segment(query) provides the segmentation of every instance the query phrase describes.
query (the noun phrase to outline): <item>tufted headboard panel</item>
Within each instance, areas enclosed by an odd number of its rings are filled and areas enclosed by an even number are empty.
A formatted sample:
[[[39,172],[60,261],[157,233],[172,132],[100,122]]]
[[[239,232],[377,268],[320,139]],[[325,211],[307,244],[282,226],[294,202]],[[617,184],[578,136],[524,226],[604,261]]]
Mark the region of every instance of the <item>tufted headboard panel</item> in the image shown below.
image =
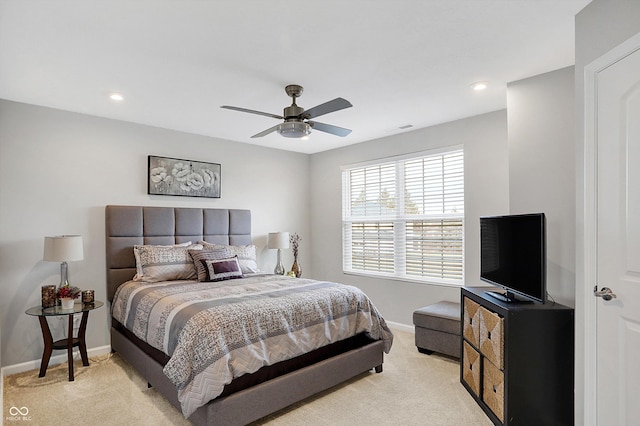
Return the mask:
[[[119,285],[133,278],[136,272],[136,265],[133,249],[134,244],[173,244],[203,240],[213,243],[235,245],[252,244],[251,231],[251,210],[235,209],[176,208],[168,207],[118,206],[108,205],[105,211],[107,291],[107,297],[111,301]]]

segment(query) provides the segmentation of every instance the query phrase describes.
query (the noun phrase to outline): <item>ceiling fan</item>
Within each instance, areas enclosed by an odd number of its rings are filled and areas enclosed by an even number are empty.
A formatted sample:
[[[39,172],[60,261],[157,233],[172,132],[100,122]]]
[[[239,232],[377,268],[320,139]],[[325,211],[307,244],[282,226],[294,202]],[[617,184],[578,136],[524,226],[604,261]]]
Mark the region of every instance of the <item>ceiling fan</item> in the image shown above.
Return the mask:
[[[244,108],[224,105],[221,108],[265,116],[283,120],[285,121],[250,137],[255,138],[262,137],[276,131],[282,136],[290,138],[301,138],[309,135],[312,129],[332,134],[337,136],[344,137],[351,133],[352,130],[332,125],[309,120],[329,113],[352,107],[350,102],[340,97],[306,110],[296,104],[296,98],[300,97],[303,91],[303,86],[292,84],[285,87],[286,94],[292,98],[292,105],[284,108],[283,116]]]

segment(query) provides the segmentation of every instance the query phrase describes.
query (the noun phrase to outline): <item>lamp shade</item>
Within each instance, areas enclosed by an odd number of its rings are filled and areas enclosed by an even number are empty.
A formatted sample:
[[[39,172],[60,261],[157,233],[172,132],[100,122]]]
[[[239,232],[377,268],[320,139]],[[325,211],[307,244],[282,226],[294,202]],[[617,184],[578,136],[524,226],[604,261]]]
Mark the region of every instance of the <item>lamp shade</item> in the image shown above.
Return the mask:
[[[58,262],[74,261],[83,260],[83,243],[82,236],[78,235],[65,235],[61,236],[45,237],[43,260],[47,261]]]
[[[278,232],[274,233],[268,233],[268,249],[285,249],[289,248],[289,232]]]

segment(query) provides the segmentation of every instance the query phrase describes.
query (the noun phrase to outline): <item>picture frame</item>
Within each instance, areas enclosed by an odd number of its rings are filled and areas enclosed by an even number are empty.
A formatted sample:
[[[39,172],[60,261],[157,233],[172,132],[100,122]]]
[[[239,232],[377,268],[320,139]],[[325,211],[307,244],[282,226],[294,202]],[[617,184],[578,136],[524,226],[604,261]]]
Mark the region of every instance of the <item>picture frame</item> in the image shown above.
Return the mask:
[[[221,164],[149,155],[148,159],[147,194],[152,195],[183,196],[194,197],[221,198]]]

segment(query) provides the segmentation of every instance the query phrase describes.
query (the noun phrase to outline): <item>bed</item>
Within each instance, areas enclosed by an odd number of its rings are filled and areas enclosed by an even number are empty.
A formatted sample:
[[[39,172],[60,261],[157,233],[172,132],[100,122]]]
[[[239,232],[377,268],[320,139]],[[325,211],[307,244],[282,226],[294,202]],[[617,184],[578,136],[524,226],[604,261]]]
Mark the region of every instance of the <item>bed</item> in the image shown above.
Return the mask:
[[[240,425],[252,422],[370,370],[382,372],[383,354],[391,348],[392,335],[364,294],[355,293],[340,284],[259,274],[244,274],[242,278],[202,283],[197,280],[155,281],[148,285],[132,279],[142,273],[134,255],[134,247],[172,246],[200,242],[222,246],[244,247],[252,245],[250,210],[125,206],[106,206],[106,242],[107,297],[111,304],[111,348],[130,364],[160,393],[196,425]],[[276,294],[291,294],[292,299],[306,300],[308,290],[322,294],[327,298],[356,298],[357,312],[351,307],[348,315],[356,319],[351,324],[341,315],[299,327],[288,323],[288,332],[256,333],[267,336],[262,342],[246,336],[226,345],[223,354],[215,357],[216,363],[231,352],[245,354],[256,352],[270,340],[278,339],[280,346],[291,346],[295,356],[276,355],[259,366],[254,362],[246,373],[233,361],[231,367],[224,367],[235,378],[211,385],[211,371],[217,374],[222,368],[202,365],[203,348],[199,347],[201,336],[192,338],[191,346],[175,343],[170,332],[145,338],[139,329],[156,331],[167,316],[182,316],[167,308],[161,312],[155,306],[204,306],[203,298],[204,284],[212,291],[204,299],[217,306],[220,299],[242,299],[240,307],[228,308],[227,314],[233,312],[234,324],[244,315],[254,296],[244,297],[247,291],[270,295],[266,302],[258,302],[262,306],[269,306]],[[175,359],[182,359],[192,353],[197,354],[187,363],[191,370],[186,374],[177,369]],[[207,305],[182,322],[184,327],[214,309]],[[179,301],[162,304],[164,292],[183,298]],[[327,335],[308,339],[311,328],[325,330]],[[206,260],[201,264],[216,277],[212,264],[218,260]],[[212,399],[192,383],[205,383],[207,392],[216,395]],[[224,329],[253,329],[258,326],[235,325]],[[328,329],[341,330],[339,336],[329,335]],[[147,311],[151,319],[137,317],[139,313]],[[195,333],[208,327],[191,325]],[[240,296],[229,291],[244,292]],[[322,305],[321,301],[306,304]],[[121,299],[127,293],[131,299]],[[189,333],[179,328],[181,335]],[[318,314],[300,314],[305,317]],[[302,354],[300,347],[307,347]]]

